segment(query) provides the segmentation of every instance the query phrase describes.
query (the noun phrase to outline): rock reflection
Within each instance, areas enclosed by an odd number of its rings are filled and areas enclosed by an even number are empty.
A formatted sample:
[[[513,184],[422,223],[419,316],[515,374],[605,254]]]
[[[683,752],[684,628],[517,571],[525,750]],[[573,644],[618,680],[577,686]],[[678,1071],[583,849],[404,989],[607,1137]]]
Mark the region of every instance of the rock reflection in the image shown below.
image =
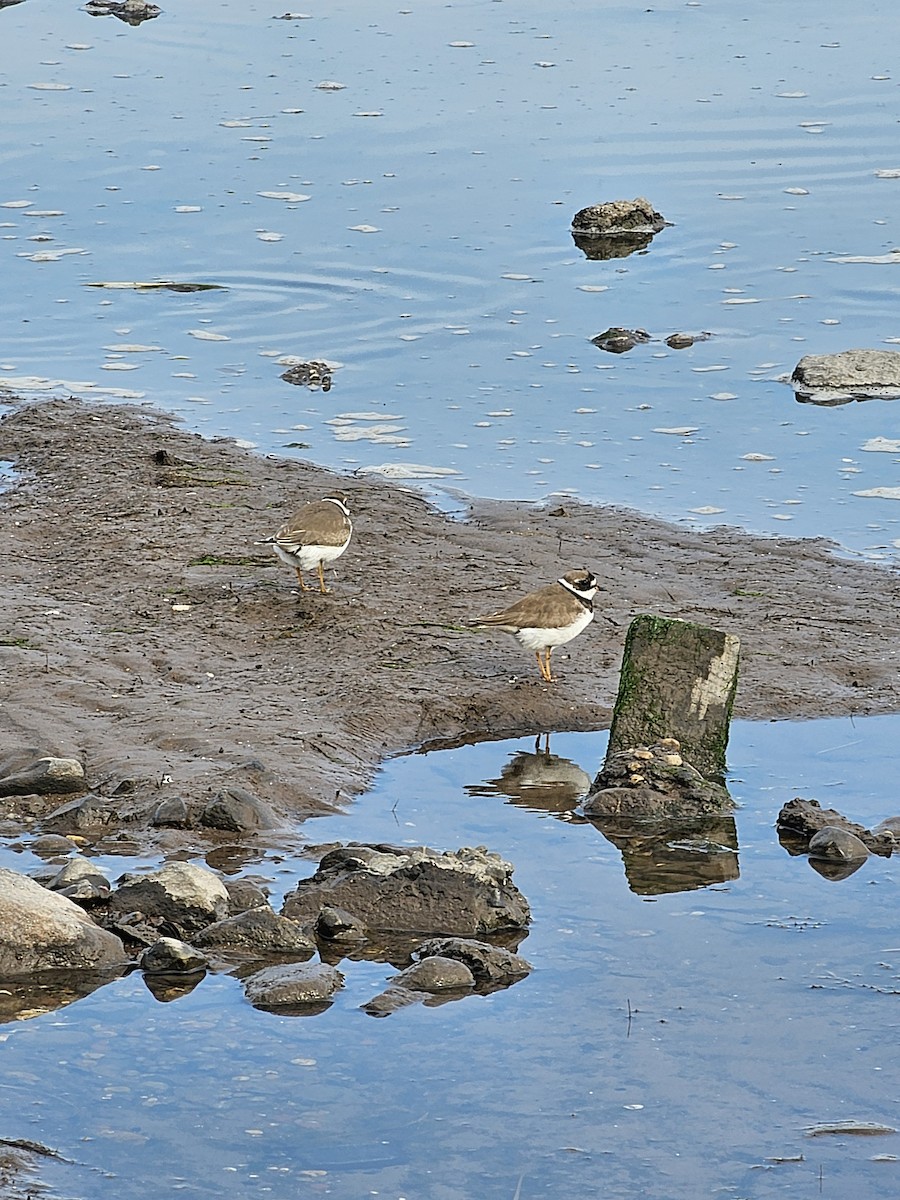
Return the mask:
[[[656,895],[695,890],[739,879],[737,828],[733,817],[725,815],[691,822],[640,824],[622,817],[594,816],[588,821],[621,852],[627,880],[631,890],[638,895]]]
[[[206,975],[206,971],[197,971],[190,974],[169,975],[159,974],[142,974],[143,981],[150,994],[160,1003],[169,1003],[186,997],[202,982]]]
[[[26,1020],[62,1009],[86,997],[122,975],[128,968],[99,972],[58,970],[35,973],[27,979],[4,979],[0,993],[0,1023]]]
[[[505,795],[511,804],[558,817],[563,820],[571,820],[579,803],[587,793],[591,784],[591,777],[572,760],[550,753],[550,733],[537,735],[534,752],[520,751],[513,754],[502,768],[498,778],[465,787],[467,795],[482,796]]]

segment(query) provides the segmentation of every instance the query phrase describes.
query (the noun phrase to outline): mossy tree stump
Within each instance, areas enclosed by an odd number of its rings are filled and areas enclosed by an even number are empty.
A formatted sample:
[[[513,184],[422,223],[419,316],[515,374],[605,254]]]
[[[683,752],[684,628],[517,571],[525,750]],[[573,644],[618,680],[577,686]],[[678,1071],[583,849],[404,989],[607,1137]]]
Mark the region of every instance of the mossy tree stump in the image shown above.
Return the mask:
[[[740,642],[736,636],[688,622],[644,615],[634,618],[626,638],[618,694],[613,714],[607,757],[638,746],[650,746],[666,738],[675,738],[680,744],[682,757],[707,779],[724,778],[729,727],[737,684]]]

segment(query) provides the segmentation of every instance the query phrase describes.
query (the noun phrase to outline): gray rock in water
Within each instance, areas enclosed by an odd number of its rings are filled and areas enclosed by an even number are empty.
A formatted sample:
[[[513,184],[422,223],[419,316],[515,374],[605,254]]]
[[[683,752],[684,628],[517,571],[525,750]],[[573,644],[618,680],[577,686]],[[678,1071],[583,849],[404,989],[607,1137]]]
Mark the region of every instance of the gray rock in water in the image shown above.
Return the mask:
[[[871,831],[859,824],[849,820],[836,810],[821,807],[818,801],[796,797],[784,805],[778,815],[776,826],[780,840],[795,853],[808,852],[815,834],[828,828],[837,828],[847,832],[860,841],[868,851],[887,857],[891,856],[896,845],[893,833],[888,829],[881,827]]]
[[[365,925],[350,913],[333,906],[327,905],[322,907],[315,924],[315,935],[325,941],[346,942],[355,942],[365,939],[367,933]]]
[[[335,967],[320,963],[308,964],[291,963],[263,968],[243,980],[246,997],[254,1007],[269,1010],[285,1010],[299,1013],[321,1011],[331,1003],[337,991],[343,986],[344,976]]]
[[[581,237],[594,238],[650,234],[655,234],[664,228],[667,223],[660,213],[654,210],[650,202],[643,196],[636,199],[605,202],[588,206],[578,211],[573,218],[571,232]]]
[[[532,916],[527,901],[511,881],[513,866],[481,846],[443,853],[425,848],[410,850],[395,847],[352,844],[326,853],[313,876],[299,882],[296,889],[285,897],[282,914],[305,924],[313,924],[324,905],[345,909],[372,931],[473,936],[527,926]]]
[[[29,843],[28,848],[35,855],[43,859],[54,859],[60,856],[67,856],[77,851],[76,843],[63,835],[51,834],[47,834],[37,837]]]
[[[83,791],[85,787],[84,768],[77,759],[48,756],[41,756],[34,750],[24,750],[0,758],[0,796],[37,794],[42,795],[61,794]]]
[[[826,826],[813,835],[809,843],[808,851],[810,858],[824,859],[843,862],[859,861],[868,857],[869,852],[863,841],[847,829],[834,826]]]
[[[900,398],[900,351],[887,350],[853,349],[833,354],[807,355],[799,361],[791,376],[791,383],[799,400],[827,406],[842,404],[861,399],[876,398],[888,399]]]
[[[178,939],[163,937],[142,952],[137,963],[144,972],[152,974],[190,974],[205,970],[208,965],[208,960],[192,946]]]
[[[27,877],[11,870],[0,867],[0,978],[13,978],[51,970],[95,970],[123,964],[127,958],[122,942],[117,936],[98,926],[72,901],[48,890]]]
[[[436,955],[429,955],[399,973],[391,982],[393,986],[399,986],[409,990],[436,993],[449,990],[473,989],[475,982],[475,978],[467,966],[458,960]]]
[[[247,911],[230,916],[209,926],[198,934],[194,940],[198,946],[222,949],[234,949],[264,954],[289,954],[310,958],[315,951],[315,946],[296,922],[276,914],[269,906],[253,908]]]
[[[506,949],[476,940],[452,937],[429,939],[419,946],[415,958],[438,956],[454,959],[464,964],[472,972],[477,987],[505,986],[529,974],[533,967],[525,958]]]
[[[47,885],[52,891],[63,891],[78,883],[89,882],[100,892],[108,893],[110,889],[110,882],[97,865],[89,859],[77,854],[69,860]]]
[[[227,916],[229,901],[227,891],[218,876],[203,868],[190,863],[174,862],[146,875],[131,877],[112,893],[109,903],[111,916],[139,911],[147,917],[165,919],[184,936],[191,936],[207,926]]]

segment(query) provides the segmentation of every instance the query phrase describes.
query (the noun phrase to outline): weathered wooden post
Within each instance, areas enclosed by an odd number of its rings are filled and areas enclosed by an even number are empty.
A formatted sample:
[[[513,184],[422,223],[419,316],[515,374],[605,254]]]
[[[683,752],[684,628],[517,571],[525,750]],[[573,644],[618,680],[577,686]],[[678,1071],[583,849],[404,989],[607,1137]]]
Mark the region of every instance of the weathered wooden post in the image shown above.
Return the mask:
[[[665,738],[675,738],[680,743],[681,755],[707,779],[721,779],[725,773],[729,726],[737,684],[740,642],[737,636],[685,621],[642,615],[633,620],[626,638],[619,688],[610,731],[608,755],[637,746],[649,746]]]
[[[684,621],[642,615],[635,618],[628,631],[606,758],[583,807],[588,816],[664,821],[691,819],[728,811],[733,806],[724,783],[729,726],[737,684],[740,641],[736,636]]]

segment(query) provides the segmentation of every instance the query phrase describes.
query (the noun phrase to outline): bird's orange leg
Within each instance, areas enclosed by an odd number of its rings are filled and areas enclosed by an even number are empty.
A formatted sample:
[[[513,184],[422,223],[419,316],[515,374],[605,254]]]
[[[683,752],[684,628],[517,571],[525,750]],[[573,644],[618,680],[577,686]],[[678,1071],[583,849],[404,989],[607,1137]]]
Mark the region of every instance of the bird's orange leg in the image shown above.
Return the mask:
[[[295,567],[295,569],[298,579],[301,591],[306,592],[310,590],[308,586],[305,583],[301,571],[299,567]]]
[[[320,592],[323,594],[327,594],[328,590],[325,584],[323,569],[323,562],[320,560],[318,564],[318,572],[320,587]]]

